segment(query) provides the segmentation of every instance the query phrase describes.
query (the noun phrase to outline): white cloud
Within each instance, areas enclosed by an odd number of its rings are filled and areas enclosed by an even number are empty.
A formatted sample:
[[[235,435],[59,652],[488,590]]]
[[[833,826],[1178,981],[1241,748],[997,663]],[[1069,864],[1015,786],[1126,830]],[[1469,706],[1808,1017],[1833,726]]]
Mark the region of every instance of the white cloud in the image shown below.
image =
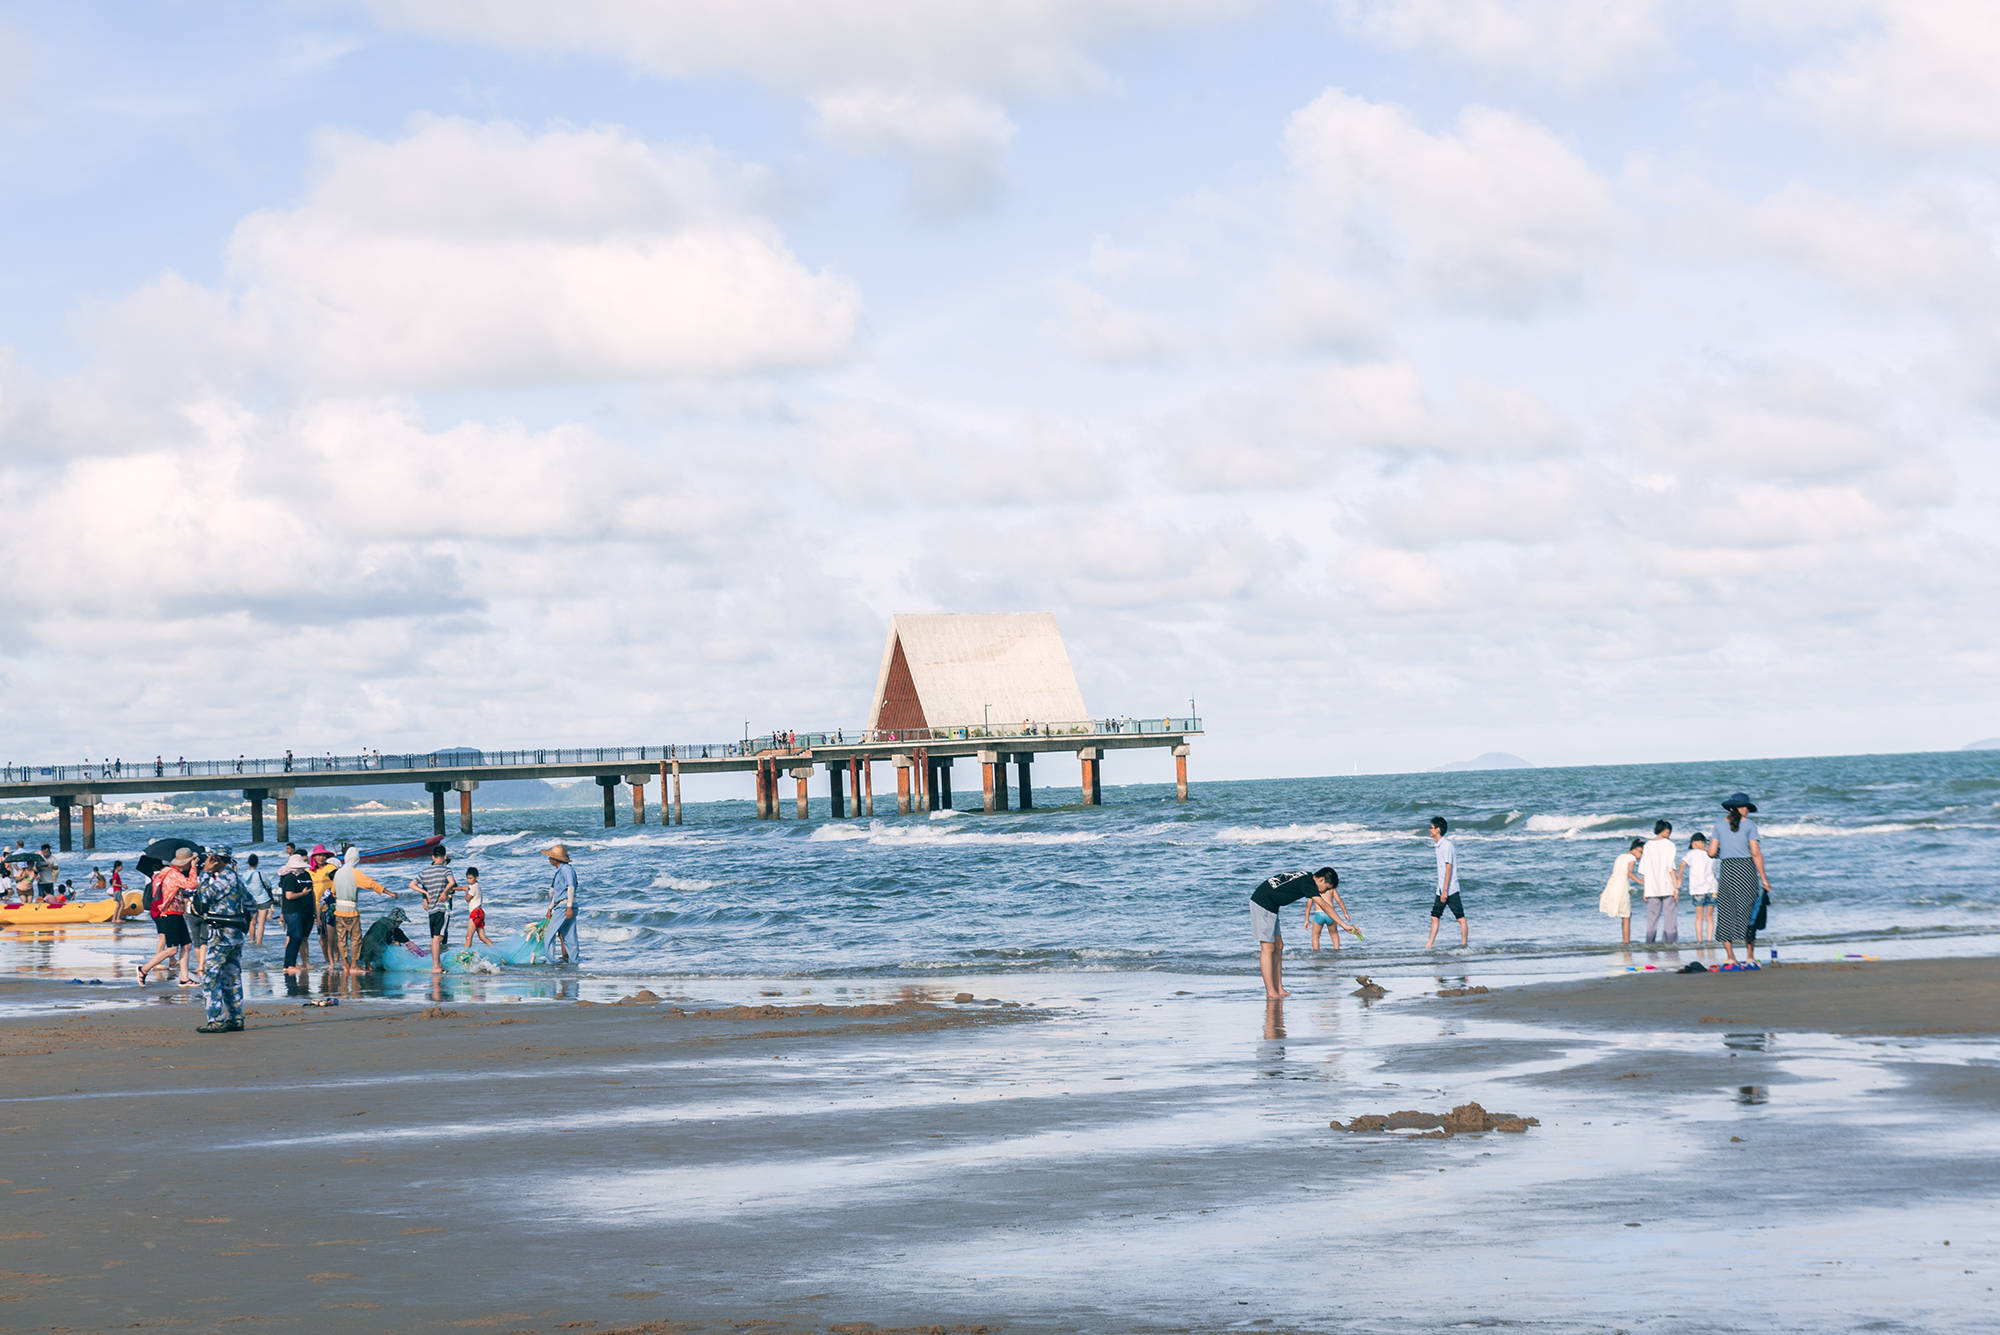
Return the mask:
[[[1988,310],[2000,292],[2000,195],[1989,180],[1969,180],[1950,187],[1939,184],[1904,188],[1860,198],[1793,181],[1741,211],[1738,219],[1741,239],[1761,257],[1802,267],[1870,302],[1897,305],[1911,303]]]
[[[1517,314],[1575,298],[1610,257],[1619,220],[1608,185],[1550,131],[1510,113],[1476,106],[1464,111],[1451,131],[1433,134],[1422,129],[1403,109],[1328,90],[1292,117],[1284,135],[1306,216],[1335,228],[1357,261],[1375,253],[1407,266],[1433,299],[1448,306]]]
[[[1162,364],[1172,357],[1176,340],[1167,324],[1155,315],[1117,305],[1094,288],[1080,282],[1070,281],[1057,285],[1064,316],[1055,325],[1060,341],[1082,359],[1109,366],[1142,366]]]
[[[801,265],[772,225],[747,208],[739,174],[710,155],[661,149],[615,129],[555,129],[535,135],[509,125],[426,119],[400,139],[385,142],[339,133],[321,137],[314,186],[300,208],[254,213],[237,227],[227,249],[226,316],[217,317],[212,296],[168,278],[106,314],[103,338],[170,350],[184,339],[234,341],[247,364],[274,368],[297,382],[358,389],[607,380],[747,372],[828,363],[847,353],[858,320],[860,296],[846,280]]]
[[[1354,282],[1318,267],[1283,259],[1275,264],[1266,278],[1248,294],[1247,324],[1257,338],[1299,352],[1359,357],[1380,352],[1389,341],[1390,322],[1378,296]]]
[[[1572,86],[1600,83],[1652,56],[1666,44],[1662,24],[1663,0],[1335,0],[1335,8],[1347,30],[1393,50],[1430,49],[1477,68],[1549,79]]]
[[[1845,26],[1862,14],[1858,30],[1829,55],[1811,60],[1788,77],[1786,91],[1810,113],[1840,133],[1900,147],[1991,147],[2000,144],[2000,82],[1993,74],[2000,65],[2000,8],[1973,0],[1879,0],[1801,8],[1794,0],[1739,0],[1749,13],[1792,28],[1810,21]]]
[[[863,88],[828,94],[816,100],[819,129],[829,141],[854,152],[899,154],[912,161],[912,199],[921,211],[938,216],[954,215],[988,201],[998,190],[1005,154],[1016,130],[1003,108],[983,97],[962,93],[940,95]]]

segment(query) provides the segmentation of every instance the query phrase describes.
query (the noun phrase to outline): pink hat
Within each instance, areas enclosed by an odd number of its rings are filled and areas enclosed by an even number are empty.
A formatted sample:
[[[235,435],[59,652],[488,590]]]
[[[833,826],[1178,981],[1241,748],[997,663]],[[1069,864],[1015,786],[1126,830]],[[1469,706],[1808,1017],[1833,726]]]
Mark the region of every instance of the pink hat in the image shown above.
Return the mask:
[[[313,855],[321,855],[332,856],[324,844],[316,844],[311,851]]]

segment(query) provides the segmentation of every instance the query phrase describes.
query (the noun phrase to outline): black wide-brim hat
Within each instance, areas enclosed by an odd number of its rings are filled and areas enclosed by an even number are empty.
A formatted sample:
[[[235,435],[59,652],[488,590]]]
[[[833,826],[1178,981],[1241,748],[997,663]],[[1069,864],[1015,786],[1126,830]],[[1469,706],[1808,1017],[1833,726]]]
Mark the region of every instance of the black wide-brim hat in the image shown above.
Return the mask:
[[[1758,807],[1750,799],[1746,793],[1739,791],[1724,799],[1721,805],[1726,810],[1740,807],[1751,813],[1758,812]]]

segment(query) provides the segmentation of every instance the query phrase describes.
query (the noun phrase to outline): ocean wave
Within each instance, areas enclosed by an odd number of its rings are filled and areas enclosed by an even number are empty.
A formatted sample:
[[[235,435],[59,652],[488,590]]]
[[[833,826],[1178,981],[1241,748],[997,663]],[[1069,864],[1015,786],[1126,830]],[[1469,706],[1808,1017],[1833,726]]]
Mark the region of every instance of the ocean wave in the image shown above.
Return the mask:
[[[1621,815],[1594,815],[1537,814],[1527,818],[1523,828],[1530,833],[1553,834],[1573,838],[1588,835],[1595,837],[1607,832],[1606,827],[1636,824],[1635,818]]]
[[[664,873],[655,877],[650,883],[651,888],[693,893],[717,888],[721,882],[679,877]]]
[[[1377,843],[1416,838],[1412,833],[1376,830],[1362,824],[1347,822],[1321,822],[1280,826],[1230,826],[1217,831],[1213,838],[1216,842],[1234,844],[1308,843]]]
[[[1808,822],[1781,824],[1767,824],[1760,826],[1760,833],[1773,837],[1818,837],[1831,838],[1882,835],[1912,832],[1940,832],[1954,830],[1995,829],[1992,825],[1974,824],[1948,824],[1931,821],[1917,821],[1843,826]]]
[[[1109,836],[1103,831],[1072,831],[1060,833],[1025,830],[982,831],[949,825],[888,825],[879,823],[864,827],[827,825],[815,829],[808,837],[809,842],[839,842],[864,841],[876,846],[935,846],[968,847],[983,845],[1012,846],[1058,846],[1101,842]]]
[[[464,848],[471,850],[479,850],[532,837],[532,832],[524,830],[511,834],[491,834],[473,835],[463,840]]]

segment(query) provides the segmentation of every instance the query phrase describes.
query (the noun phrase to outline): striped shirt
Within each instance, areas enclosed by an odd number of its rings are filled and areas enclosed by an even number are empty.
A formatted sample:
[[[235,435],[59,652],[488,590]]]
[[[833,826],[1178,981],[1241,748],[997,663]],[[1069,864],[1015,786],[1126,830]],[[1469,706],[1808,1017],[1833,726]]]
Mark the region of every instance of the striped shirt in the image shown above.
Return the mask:
[[[450,866],[443,864],[434,864],[416,875],[415,882],[422,895],[427,912],[447,911],[455,890]]]

